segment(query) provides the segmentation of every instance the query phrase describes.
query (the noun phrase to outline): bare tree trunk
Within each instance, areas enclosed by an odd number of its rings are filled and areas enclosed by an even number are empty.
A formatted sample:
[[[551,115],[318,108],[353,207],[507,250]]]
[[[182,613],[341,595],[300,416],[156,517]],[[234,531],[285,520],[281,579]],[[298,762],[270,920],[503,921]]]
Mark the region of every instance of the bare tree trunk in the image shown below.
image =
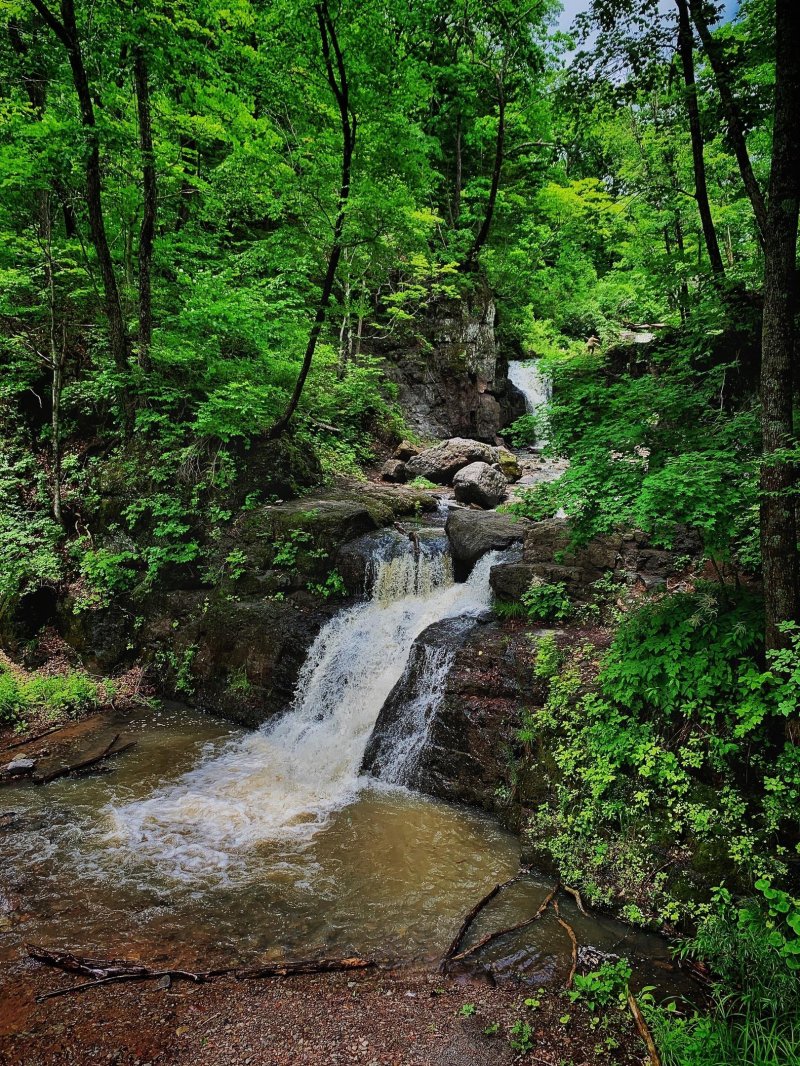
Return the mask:
[[[778,629],[782,622],[800,620],[797,530],[793,492],[795,477],[792,463],[776,455],[794,443],[793,404],[793,364],[795,356],[796,262],[800,182],[800,9],[795,0],[776,0],[776,83],[772,156],[766,226],[761,381],[763,456],[761,479],[761,540],[765,601],[766,648],[773,649],[785,646],[789,638]]]
[[[482,225],[462,266],[462,270],[469,271],[475,268],[480,252],[485,244],[489,234],[493,218],[502,170],[505,144],[505,110],[506,104],[503,77],[502,73],[496,73],[496,79],[498,94],[498,123],[495,150],[495,156],[489,196]]]
[[[127,371],[128,365],[129,344],[114,267],[106,231],[102,202],[102,183],[98,135],[92,98],[78,34],[73,0],[61,0],[61,21],[57,18],[42,0],[30,0],[33,6],[64,47],[69,61],[87,143],[87,151],[85,164],[87,204],[91,237],[98,260],[103,288],[111,352],[118,371]]]
[[[460,112],[457,118],[455,148],[455,162],[454,183],[452,207],[452,221],[455,226],[458,222],[461,211],[462,171],[462,118]]]
[[[347,203],[350,191],[351,171],[356,132],[356,117],[351,113],[347,74],[336,31],[327,7],[327,0],[315,5],[328,81],[339,108],[342,134],[342,156],[341,179],[337,209],[327,267],[314,321],[308,340],[302,365],[291,397],[284,411],[267,433],[269,439],[278,438],[285,432],[299,403],[306,380],[311,367],[318,340],[325,320],[342,251],[342,241]]]
[[[711,33],[705,17],[701,0],[689,0],[691,16],[713,72],[728,127],[729,138],[735,154],[745,189],[753,208],[759,240],[763,246],[767,225],[767,210],[763,194],[753,171],[746,143],[743,120],[734,93],[730,75],[721,46]]]
[[[152,260],[157,212],[157,187],[152,128],[148,70],[144,49],[140,43],[134,47],[134,78],[137,100],[137,108],[143,180],[143,215],[140,233],[138,257],[139,313],[138,351],[139,367],[148,372],[151,368],[150,352],[152,341]]]
[[[724,275],[724,267],[712,218],[708,194],[703,148],[702,133],[694,70],[693,41],[687,5],[687,0],[676,0],[679,20],[678,48],[681,61],[685,86],[685,94],[691,140],[696,198],[704,237],[713,273],[718,276]]]

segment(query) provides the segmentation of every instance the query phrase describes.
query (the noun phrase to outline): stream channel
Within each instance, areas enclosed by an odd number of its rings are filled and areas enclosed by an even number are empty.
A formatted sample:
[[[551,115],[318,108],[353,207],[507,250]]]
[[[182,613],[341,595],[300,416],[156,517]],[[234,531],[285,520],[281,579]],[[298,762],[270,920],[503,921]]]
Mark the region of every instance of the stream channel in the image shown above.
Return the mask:
[[[293,705],[278,719],[249,734],[190,708],[170,704],[120,719],[119,728],[137,741],[133,751],[114,761],[105,774],[65,778],[42,787],[23,782],[3,791],[4,861],[0,884],[11,919],[0,931],[0,955],[9,960],[25,940],[99,956],[134,957],[195,968],[299,957],[360,954],[390,961],[432,962],[441,956],[466,912],[497,882],[511,878],[519,868],[519,841],[489,817],[412,792],[401,782],[422,748],[450,664],[445,655],[432,662],[428,688],[410,707],[382,781],[361,773],[362,757],[383,703],[404,672],[413,640],[428,626],[445,618],[480,616],[490,605],[489,573],[498,553],[485,555],[465,583],[455,583],[444,532],[430,529],[416,552],[411,545],[374,558],[370,594],[336,614],[320,631],[301,673]],[[627,955],[639,980],[679,991],[679,975],[664,973],[669,957],[666,942],[603,917],[585,918],[566,897],[561,906],[584,951]],[[512,975],[534,985],[562,978],[569,968],[569,941],[551,914],[516,937],[503,938],[480,956],[498,979]],[[467,945],[488,931],[516,923],[533,913],[551,885],[546,879],[530,875],[500,895],[475,923]]]

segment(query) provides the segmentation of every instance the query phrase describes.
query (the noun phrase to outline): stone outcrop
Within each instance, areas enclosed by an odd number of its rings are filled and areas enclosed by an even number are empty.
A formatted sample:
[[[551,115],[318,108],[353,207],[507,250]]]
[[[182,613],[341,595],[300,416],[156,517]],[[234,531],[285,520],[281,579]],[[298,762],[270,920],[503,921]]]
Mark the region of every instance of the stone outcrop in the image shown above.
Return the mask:
[[[511,515],[501,514],[495,511],[478,511],[459,508],[452,511],[448,517],[445,530],[451,545],[451,550],[455,561],[470,570],[482,555],[489,551],[509,548],[515,544],[521,544],[529,528],[533,524],[526,519]]]
[[[508,483],[503,472],[484,462],[474,462],[460,469],[453,479],[454,492],[456,500],[465,504],[476,504],[484,508],[495,508],[505,497]]]
[[[316,634],[338,606],[321,604],[308,595],[282,601],[271,598],[253,598],[237,601],[220,595],[210,596],[198,592],[178,591],[161,595],[152,603],[143,634],[149,677],[159,690],[246,727],[255,728],[289,707],[300,670]]]
[[[639,584],[649,589],[665,583],[666,579],[675,573],[675,559],[680,555],[699,556],[701,549],[699,539],[686,531],[677,531],[673,550],[654,548],[648,536],[640,531],[621,532],[595,538],[580,548],[571,548],[571,538],[567,521],[563,519],[551,519],[546,521],[529,523],[524,535],[522,560],[498,564],[492,568],[490,579],[493,590],[502,599],[517,600],[535,577],[548,583],[564,583],[571,598],[579,602],[591,599],[593,583],[609,574],[618,583]]]
[[[399,401],[409,423],[422,437],[439,438],[461,435],[494,442],[502,428],[525,412],[523,395],[507,380],[507,359],[495,339],[496,309],[489,289],[483,284],[469,298],[441,300],[432,304],[424,318],[418,319],[405,331],[384,331],[365,338],[364,349],[383,358],[387,377],[397,385]]]
[[[531,643],[525,632],[511,633],[494,621],[450,619],[427,628],[414,644],[406,671],[384,705],[365,756],[364,769],[379,776],[387,763],[388,745],[397,742],[397,732],[402,716],[421,684],[418,675],[428,660],[428,649],[446,646],[453,656],[441,697],[420,753],[408,768],[405,783],[426,793],[449,801],[466,803],[492,810],[499,807],[497,789],[508,781],[519,720],[520,695],[524,691],[526,705],[534,705],[546,696],[542,684],[531,675]]]

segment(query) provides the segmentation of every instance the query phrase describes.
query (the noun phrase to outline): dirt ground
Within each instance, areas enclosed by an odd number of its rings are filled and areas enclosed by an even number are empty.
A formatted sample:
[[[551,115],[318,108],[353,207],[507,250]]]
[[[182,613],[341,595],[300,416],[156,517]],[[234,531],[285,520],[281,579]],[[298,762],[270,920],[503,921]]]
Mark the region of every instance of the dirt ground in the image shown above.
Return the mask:
[[[165,989],[152,981],[112,984],[35,1003],[37,996],[86,981],[20,958],[0,974],[0,1062],[5,1066],[108,1063],[123,1066],[174,1064],[198,1066],[324,1066],[353,1063],[369,1066],[499,1066],[524,1061],[545,1066],[576,1066],[642,1063],[646,1054],[628,1014],[615,1010],[594,1020],[582,1006],[570,1003],[562,989],[495,988],[481,982],[444,978],[431,970],[400,969],[241,981],[224,977],[202,986],[177,981]],[[528,1053],[522,1054],[509,1047],[509,1030],[518,1019],[530,1026]],[[525,1006],[525,999],[535,998],[539,1006]]]

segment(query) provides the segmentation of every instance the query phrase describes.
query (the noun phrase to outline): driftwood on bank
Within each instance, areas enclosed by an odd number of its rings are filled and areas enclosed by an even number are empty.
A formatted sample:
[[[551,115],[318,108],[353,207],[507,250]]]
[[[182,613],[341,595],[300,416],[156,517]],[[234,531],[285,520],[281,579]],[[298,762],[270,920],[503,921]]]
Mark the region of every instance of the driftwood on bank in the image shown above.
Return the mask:
[[[638,1031],[643,1040],[646,1045],[651,1066],[662,1066],[661,1059],[648,1025],[643,1016],[638,1003],[633,993],[628,989],[627,996],[628,1004]]]
[[[37,1002],[117,982],[153,980],[183,980],[198,984],[210,982],[214,977],[233,976],[238,980],[259,979],[307,974],[362,970],[376,966],[375,960],[358,957],[303,959],[272,963],[250,968],[230,967],[197,972],[165,967],[154,968],[122,960],[103,960],[75,955],[69,952],[27,944],[28,955],[37,962],[74,974],[91,977],[91,981],[46,993],[37,997]]]

